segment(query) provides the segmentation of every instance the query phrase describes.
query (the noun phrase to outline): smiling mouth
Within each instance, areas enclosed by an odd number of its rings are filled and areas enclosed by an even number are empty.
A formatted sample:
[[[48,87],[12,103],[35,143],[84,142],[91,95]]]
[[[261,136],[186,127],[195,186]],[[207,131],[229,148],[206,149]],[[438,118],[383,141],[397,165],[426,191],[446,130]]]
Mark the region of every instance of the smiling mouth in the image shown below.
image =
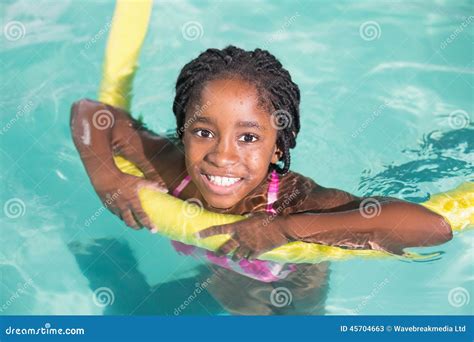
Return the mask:
[[[228,177],[218,176],[207,174],[200,173],[203,179],[205,184],[210,191],[217,194],[221,195],[225,195],[233,193],[242,183],[244,178],[238,177]]]

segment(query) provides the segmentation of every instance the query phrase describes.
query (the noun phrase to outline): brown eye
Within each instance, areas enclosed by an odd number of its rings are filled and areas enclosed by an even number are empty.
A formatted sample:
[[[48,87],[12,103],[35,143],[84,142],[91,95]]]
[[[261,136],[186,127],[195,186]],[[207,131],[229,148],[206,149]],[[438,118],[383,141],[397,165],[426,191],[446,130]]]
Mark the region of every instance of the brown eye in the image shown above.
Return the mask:
[[[242,138],[239,138],[239,141],[244,141],[242,142],[250,143],[254,142],[258,140],[258,137],[256,135],[252,134],[245,134],[240,137]]]
[[[213,137],[213,133],[211,131],[204,129],[197,129],[193,131],[193,133],[200,137],[204,138],[208,138]]]

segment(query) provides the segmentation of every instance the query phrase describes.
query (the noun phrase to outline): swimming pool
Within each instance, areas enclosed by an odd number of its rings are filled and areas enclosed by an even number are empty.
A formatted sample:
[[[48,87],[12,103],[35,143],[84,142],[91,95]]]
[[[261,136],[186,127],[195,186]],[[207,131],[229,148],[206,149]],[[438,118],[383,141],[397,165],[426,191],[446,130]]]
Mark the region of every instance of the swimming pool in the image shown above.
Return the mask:
[[[238,287],[241,278],[211,273],[204,263],[176,254],[166,238],[126,228],[121,221],[104,209],[91,186],[69,134],[69,110],[72,102],[83,97],[95,98],[100,78],[103,52],[113,10],[113,1],[10,1],[2,4],[1,95],[1,174],[2,184],[0,314],[167,314],[174,315],[201,314],[258,313],[261,307],[272,307],[273,313],[380,314],[473,314],[473,231],[466,231],[446,245],[419,250],[423,252],[441,251],[441,258],[425,262],[404,262],[396,260],[356,260],[331,264],[303,281],[319,282],[319,289],[288,290],[290,285],[283,283],[271,287],[253,283]],[[302,91],[302,128],[292,160],[292,168],[323,185],[340,188],[359,195],[384,194],[418,202],[474,178],[474,129],[472,124],[474,71],[472,54],[473,2],[440,2],[427,6],[422,1],[398,2],[283,2],[279,5],[265,1],[156,2],[135,83],[134,114],[142,116],[150,129],[161,132],[174,127],[174,118],[171,109],[174,83],[181,67],[204,49],[232,44],[248,49],[263,47],[273,52],[290,72]],[[263,298],[262,302],[248,302],[256,292]],[[304,307],[306,302],[316,302],[315,309]]]

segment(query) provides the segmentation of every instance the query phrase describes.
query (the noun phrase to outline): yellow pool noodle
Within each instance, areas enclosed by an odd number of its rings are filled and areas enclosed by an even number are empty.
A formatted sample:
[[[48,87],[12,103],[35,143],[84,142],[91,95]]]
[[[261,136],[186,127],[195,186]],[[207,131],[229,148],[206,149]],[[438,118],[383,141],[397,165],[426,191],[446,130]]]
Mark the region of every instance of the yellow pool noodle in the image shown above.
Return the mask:
[[[213,236],[205,239],[198,238],[194,234],[199,231],[210,226],[231,223],[244,219],[244,216],[213,213],[206,210],[191,201],[184,201],[167,194],[148,188],[141,188],[138,193],[143,209],[158,228],[159,233],[171,239],[213,251],[217,250],[230,236],[226,234]],[[316,263],[324,261],[344,260],[355,257],[376,258],[389,256],[389,253],[373,250],[355,250],[304,242],[292,242],[260,255],[257,259],[285,263]],[[474,223],[474,183],[464,183],[456,189],[448,192],[435,195],[428,201],[421,204],[431,210],[443,216],[451,223],[453,230],[460,230]],[[121,171],[139,177],[143,177],[143,173],[130,162],[119,156],[115,156],[115,162]],[[406,257],[423,258],[419,255],[407,253]]]

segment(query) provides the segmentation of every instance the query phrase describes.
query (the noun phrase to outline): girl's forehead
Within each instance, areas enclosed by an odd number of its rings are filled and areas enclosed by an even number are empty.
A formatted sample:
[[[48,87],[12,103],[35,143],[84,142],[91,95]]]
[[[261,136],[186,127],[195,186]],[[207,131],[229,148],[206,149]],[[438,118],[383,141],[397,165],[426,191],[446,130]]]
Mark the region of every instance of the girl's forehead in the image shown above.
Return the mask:
[[[259,93],[255,85],[247,81],[239,79],[220,79],[208,82],[201,92],[200,104],[200,108],[203,108],[202,113],[211,116],[218,116],[230,119],[237,117],[251,117],[265,119],[269,119],[270,114],[261,104],[261,100],[259,97]]]

